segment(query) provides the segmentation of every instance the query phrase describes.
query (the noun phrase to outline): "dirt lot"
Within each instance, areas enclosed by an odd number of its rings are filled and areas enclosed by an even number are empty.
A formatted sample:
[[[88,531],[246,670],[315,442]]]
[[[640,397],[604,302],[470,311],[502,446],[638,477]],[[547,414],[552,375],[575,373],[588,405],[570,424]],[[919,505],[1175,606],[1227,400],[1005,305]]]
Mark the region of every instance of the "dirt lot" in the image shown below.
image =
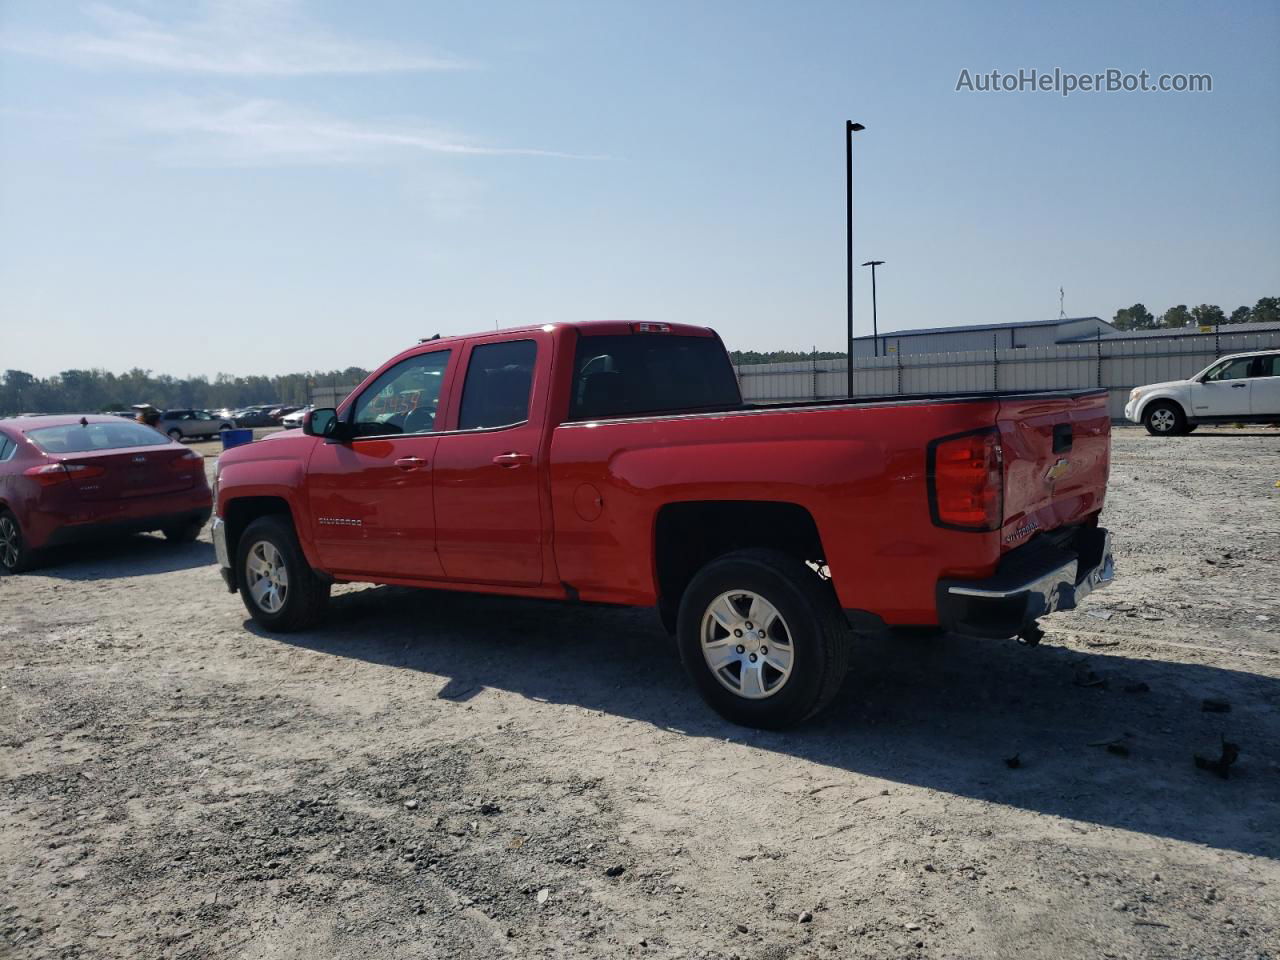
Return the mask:
[[[67,553],[38,573],[0,580],[0,952],[4,958],[859,957],[1280,957],[1280,438],[1274,430],[1205,431],[1165,442],[1118,428],[1107,523],[1118,535],[1119,580],[1082,610],[1052,619],[1041,648],[960,639],[862,642],[838,704],[817,723],[787,734],[754,733],[722,723],[697,701],[653,613],[375,588],[342,588],[324,629],[284,639],[256,632],[238,599],[222,591],[209,541],[177,548],[151,537]],[[1221,736],[1241,746],[1229,780],[1193,766],[1192,754],[1219,755]],[[1206,712],[1205,699],[1225,701],[1230,712]]]

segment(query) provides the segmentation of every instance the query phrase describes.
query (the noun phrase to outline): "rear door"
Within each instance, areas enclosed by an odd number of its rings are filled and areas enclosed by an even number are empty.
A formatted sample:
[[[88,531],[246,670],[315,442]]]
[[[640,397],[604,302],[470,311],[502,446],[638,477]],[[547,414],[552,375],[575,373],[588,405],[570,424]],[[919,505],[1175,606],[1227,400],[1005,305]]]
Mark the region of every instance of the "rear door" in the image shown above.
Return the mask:
[[[1207,373],[1200,382],[1193,383],[1191,387],[1193,417],[1220,417],[1249,415],[1251,408],[1251,384],[1249,378],[1251,365],[1256,358],[1244,357],[1222,362]]]
[[[1110,421],[1106,391],[1083,394],[1049,394],[1001,398],[997,419],[1004,461],[1003,550],[1012,549],[1035,534],[1078,522],[1102,508],[1109,473]]]
[[[1254,366],[1251,371],[1250,384],[1250,394],[1251,414],[1259,416],[1280,417],[1280,354],[1254,357]]]
[[[551,368],[550,336],[539,331],[508,339],[488,338],[468,344],[464,370],[455,386],[457,414],[452,429],[440,438],[434,482],[438,517],[437,544],[446,577],[473,582],[531,585],[542,583],[544,522],[541,506],[543,420]]]

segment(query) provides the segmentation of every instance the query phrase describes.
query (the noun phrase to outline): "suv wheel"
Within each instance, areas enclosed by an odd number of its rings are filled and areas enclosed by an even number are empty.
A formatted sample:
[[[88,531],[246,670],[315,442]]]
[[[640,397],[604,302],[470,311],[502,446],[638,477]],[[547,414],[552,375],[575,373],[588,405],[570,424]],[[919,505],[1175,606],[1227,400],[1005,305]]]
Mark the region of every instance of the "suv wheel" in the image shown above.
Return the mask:
[[[29,569],[33,564],[33,554],[26,546],[20,525],[15,515],[7,510],[0,510],[0,568],[8,573],[19,573]]]
[[[323,613],[329,597],[330,585],[317,576],[305,559],[290,521],[274,515],[260,518],[249,524],[238,540],[236,556],[236,578],[245,607],[256,622],[274,633],[304,629],[314,624]]]
[[[847,673],[851,635],[831,587],[799,559],[774,550],[746,549],[722,556],[699,571],[681,598],[676,637],[682,661],[702,697],[720,714],[734,723],[768,729],[781,729],[798,723],[817,713],[833,699]]]
[[[1184,413],[1179,405],[1171,401],[1156,401],[1151,404],[1143,414],[1143,423],[1149,433],[1158,436],[1170,436],[1179,435],[1186,432],[1186,421]]]

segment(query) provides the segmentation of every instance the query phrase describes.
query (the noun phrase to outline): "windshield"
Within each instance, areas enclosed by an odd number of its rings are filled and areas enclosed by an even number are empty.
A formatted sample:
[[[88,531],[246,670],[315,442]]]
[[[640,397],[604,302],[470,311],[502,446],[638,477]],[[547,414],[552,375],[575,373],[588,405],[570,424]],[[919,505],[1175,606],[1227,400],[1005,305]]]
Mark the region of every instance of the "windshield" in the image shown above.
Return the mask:
[[[165,445],[169,443],[168,438],[152,428],[122,420],[118,422],[103,423],[99,422],[82,425],[78,423],[38,428],[26,431],[26,435],[45,453],[76,453],[107,449]]]
[[[740,406],[741,399],[734,371],[721,343],[717,338],[655,334],[635,334],[629,335],[580,337],[577,347],[569,419],[588,419],[625,415]]]

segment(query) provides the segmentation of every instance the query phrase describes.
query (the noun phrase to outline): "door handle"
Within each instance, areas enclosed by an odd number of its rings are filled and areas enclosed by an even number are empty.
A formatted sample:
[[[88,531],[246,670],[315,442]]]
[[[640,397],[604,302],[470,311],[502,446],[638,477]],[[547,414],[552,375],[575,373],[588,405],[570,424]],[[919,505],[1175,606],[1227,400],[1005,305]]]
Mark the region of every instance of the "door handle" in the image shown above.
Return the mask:
[[[511,452],[497,455],[491,459],[494,464],[509,468],[517,467],[523,464],[531,463],[532,459],[532,455],[527,453]]]
[[[404,457],[396,460],[395,465],[402,470],[407,471],[415,470],[422,466],[427,465],[424,459],[416,457]]]
[[[1236,383],[1232,385],[1232,389],[1239,389],[1244,388],[1249,385],[1245,383]]]

